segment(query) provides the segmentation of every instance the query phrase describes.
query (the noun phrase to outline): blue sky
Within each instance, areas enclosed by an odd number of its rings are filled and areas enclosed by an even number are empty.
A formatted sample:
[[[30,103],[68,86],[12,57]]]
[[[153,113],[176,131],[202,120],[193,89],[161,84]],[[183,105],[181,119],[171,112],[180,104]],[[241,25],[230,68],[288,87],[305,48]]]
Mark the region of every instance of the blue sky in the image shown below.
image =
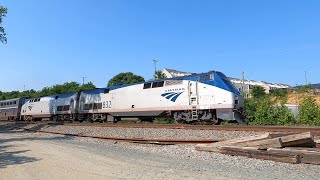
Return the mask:
[[[309,83],[320,83],[320,1],[314,0],[305,1],[297,0],[242,0],[94,0],[0,0],[0,4],[8,8],[8,14],[3,23],[8,35],[8,44],[0,44],[0,60],[1,66],[0,91],[23,90],[25,84],[27,89],[34,89],[38,90],[46,86],[69,81],[83,82],[81,77],[85,76],[87,81],[91,81],[99,87],[104,87],[110,78],[119,73],[130,71],[142,76],[146,79],[152,78],[153,72],[153,58],[158,59],[158,69],[168,68],[193,72],[206,72],[210,70],[220,70],[228,76],[240,78],[242,69],[246,77],[250,79],[284,83],[292,85],[305,83],[304,73],[307,71]]]

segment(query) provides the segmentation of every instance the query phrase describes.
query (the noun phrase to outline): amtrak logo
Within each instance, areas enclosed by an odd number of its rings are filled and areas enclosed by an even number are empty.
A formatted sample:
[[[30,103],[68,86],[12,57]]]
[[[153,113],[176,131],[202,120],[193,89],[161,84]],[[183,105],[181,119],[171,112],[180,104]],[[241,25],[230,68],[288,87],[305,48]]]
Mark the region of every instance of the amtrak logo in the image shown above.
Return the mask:
[[[28,106],[28,108],[31,112],[33,106]]]
[[[173,102],[175,102],[177,99],[184,91],[182,92],[170,92],[161,94],[162,97],[164,97],[169,100]]]

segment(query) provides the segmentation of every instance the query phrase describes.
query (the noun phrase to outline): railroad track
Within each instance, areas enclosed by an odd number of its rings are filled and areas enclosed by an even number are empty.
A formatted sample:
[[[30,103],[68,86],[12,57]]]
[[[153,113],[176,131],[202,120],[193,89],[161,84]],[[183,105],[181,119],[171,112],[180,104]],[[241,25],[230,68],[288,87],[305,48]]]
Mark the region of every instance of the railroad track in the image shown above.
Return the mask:
[[[127,138],[115,137],[99,136],[95,136],[79,134],[74,134],[57,132],[40,130],[34,130],[30,128],[16,127],[17,129],[21,129],[27,131],[38,132],[45,133],[62,135],[80,137],[84,137],[97,139],[101,139],[117,141],[122,141],[135,143],[154,144],[164,145],[183,144],[206,144],[218,142],[223,140],[219,139],[221,140],[203,140],[195,139],[191,140],[179,139],[157,139],[137,138]]]
[[[262,131],[269,132],[316,132],[320,133],[320,127],[306,127],[284,126],[254,126],[232,125],[221,125],[217,126],[203,125],[172,125],[150,124],[93,124],[91,126],[104,127],[112,127],[133,128],[160,128],[173,129],[206,130],[216,130],[237,131],[247,131],[264,132]],[[91,124],[64,124],[67,126],[86,126]]]
[[[44,122],[33,122],[29,123],[25,122],[9,122],[6,124],[14,124],[21,125],[28,124],[49,125],[53,125],[76,126],[83,126],[104,127],[108,127],[131,128],[153,128],[176,129],[199,130],[214,130],[237,131],[244,131],[267,132],[298,132],[296,133],[303,132],[313,132],[318,134],[319,133],[320,135],[320,127],[311,127],[289,126],[257,126],[235,125],[196,125],[174,124],[128,124],[122,123],[124,124],[104,123],[62,123],[64,124],[58,123],[59,124]]]
[[[25,128],[24,126],[29,124],[44,125],[53,125],[76,126],[113,127],[118,128],[163,128],[170,129],[203,130],[214,130],[237,131],[245,131],[268,132],[292,132],[296,133],[305,132],[312,132],[316,135],[320,135],[320,127],[305,127],[283,126],[257,126],[229,125],[225,126],[221,125],[220,126],[198,125],[183,125],[161,124],[119,124],[103,123],[99,124],[95,123],[74,123],[54,124],[46,122],[34,122],[30,123],[22,122],[14,123],[16,122],[10,122],[8,123],[0,123],[3,124],[11,124],[18,128],[28,131],[56,134],[63,135],[72,136],[93,138],[98,139],[104,139],[118,141],[122,141],[138,143],[161,144],[201,144],[212,143],[222,141],[221,139],[217,140],[202,140],[196,139],[192,140],[178,139],[156,139],[134,138],[108,137],[102,136],[95,136],[79,134],[75,134],[56,132],[47,131],[41,130],[35,130],[31,128]]]

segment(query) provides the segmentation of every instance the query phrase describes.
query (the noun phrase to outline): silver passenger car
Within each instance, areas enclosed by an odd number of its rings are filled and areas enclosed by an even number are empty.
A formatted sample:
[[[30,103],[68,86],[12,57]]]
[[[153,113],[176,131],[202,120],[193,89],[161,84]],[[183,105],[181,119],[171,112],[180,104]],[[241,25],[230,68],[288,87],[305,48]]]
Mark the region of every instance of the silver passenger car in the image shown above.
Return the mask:
[[[24,102],[24,98],[14,98],[16,99],[12,99],[0,101],[0,120],[20,120],[21,107]]]

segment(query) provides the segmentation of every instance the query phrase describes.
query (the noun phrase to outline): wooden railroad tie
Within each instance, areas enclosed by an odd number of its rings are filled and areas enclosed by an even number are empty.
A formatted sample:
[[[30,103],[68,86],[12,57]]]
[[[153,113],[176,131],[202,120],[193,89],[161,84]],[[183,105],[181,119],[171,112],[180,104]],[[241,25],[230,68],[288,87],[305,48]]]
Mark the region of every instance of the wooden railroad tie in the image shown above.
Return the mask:
[[[216,152],[229,155],[236,156],[242,156],[259,159],[296,164],[300,163],[320,165],[320,149],[316,148],[317,144],[314,140],[313,134],[309,132],[304,133],[296,134],[283,134],[267,133],[260,135],[253,136],[249,137],[230,140],[209,144],[200,144],[196,146],[196,149],[200,151]]]

